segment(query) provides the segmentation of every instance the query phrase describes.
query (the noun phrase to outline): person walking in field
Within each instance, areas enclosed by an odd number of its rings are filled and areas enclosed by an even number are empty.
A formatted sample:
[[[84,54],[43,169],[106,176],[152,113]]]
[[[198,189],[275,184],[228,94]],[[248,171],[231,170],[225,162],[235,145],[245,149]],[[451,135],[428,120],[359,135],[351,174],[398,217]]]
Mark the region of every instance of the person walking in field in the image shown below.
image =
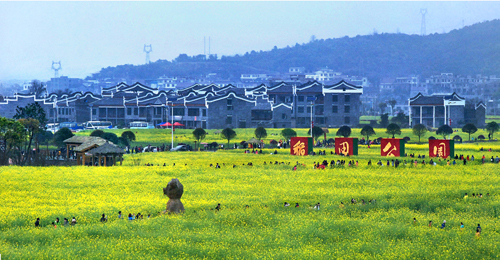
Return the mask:
[[[219,211],[221,209],[221,205],[219,202],[215,209],[217,211]]]
[[[35,227],[40,227],[40,218],[37,218],[35,222]]]
[[[77,218],[73,217],[71,223],[72,226],[76,225],[77,223],[76,219]]]
[[[429,221],[428,227],[431,228],[432,226],[432,221]]]
[[[479,238],[481,233],[482,229],[480,226],[480,224],[478,224],[476,230],[476,234],[475,234],[477,238]]]
[[[460,227],[460,230],[463,230],[464,229],[464,225],[462,221]]]
[[[103,213],[101,218],[100,221],[102,223],[103,223],[107,222],[107,218],[106,218],[104,213]]]
[[[441,229],[444,229],[446,226],[446,220],[444,220],[441,226]]]

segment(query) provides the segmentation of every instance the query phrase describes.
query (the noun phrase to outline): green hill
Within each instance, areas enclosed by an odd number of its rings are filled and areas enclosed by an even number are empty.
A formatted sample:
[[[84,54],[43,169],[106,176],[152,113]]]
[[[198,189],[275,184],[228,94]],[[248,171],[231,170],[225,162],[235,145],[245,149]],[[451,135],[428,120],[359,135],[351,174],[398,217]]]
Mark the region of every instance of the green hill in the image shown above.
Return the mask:
[[[153,79],[163,75],[200,77],[209,73],[216,73],[225,78],[238,79],[242,73],[262,73],[287,72],[289,67],[298,66],[304,67],[310,72],[326,66],[340,72],[350,75],[364,75],[375,81],[379,78],[389,76],[401,76],[411,74],[416,74],[427,76],[444,72],[471,75],[479,74],[488,75],[500,75],[500,19],[476,24],[442,34],[433,34],[425,36],[387,33],[341,38],[315,40],[308,43],[279,49],[275,47],[269,51],[249,51],[243,55],[223,56],[219,59],[212,58],[205,61],[201,56],[191,57],[183,54],[171,61],[161,60],[145,65],[123,65],[105,68],[89,77],[93,79],[109,78],[142,79]]]

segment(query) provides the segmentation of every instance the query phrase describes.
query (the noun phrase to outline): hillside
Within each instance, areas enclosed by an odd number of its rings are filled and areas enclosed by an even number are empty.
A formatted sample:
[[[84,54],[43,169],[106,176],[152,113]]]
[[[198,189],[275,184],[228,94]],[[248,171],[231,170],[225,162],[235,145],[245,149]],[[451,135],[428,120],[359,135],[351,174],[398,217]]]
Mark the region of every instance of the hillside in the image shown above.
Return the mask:
[[[262,73],[287,72],[289,67],[298,66],[304,67],[310,72],[326,66],[337,71],[352,75],[364,75],[373,80],[388,76],[401,76],[411,74],[418,74],[426,76],[443,72],[451,72],[457,74],[467,74],[500,75],[500,19],[479,23],[443,34],[434,34],[425,36],[387,33],[361,36],[317,40],[304,44],[279,49],[275,48],[269,51],[250,51],[243,55],[229,56],[223,56],[219,59],[202,60],[182,54],[173,61],[160,60],[146,65],[123,65],[105,68],[89,77],[93,79],[110,78],[142,79],[155,78],[163,75],[180,76],[192,76],[197,77],[214,72],[225,78],[237,79],[243,73]]]

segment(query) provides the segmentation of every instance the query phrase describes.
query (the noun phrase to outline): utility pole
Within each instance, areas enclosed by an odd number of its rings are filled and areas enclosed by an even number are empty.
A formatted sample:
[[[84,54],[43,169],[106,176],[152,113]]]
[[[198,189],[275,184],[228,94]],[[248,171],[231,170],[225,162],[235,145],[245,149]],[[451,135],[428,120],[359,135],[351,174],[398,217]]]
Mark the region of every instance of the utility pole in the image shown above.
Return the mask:
[[[145,43],[143,51],[146,52],[146,64],[149,64],[150,62],[150,52],[152,52],[152,48],[151,44],[147,45]]]
[[[312,129],[314,124],[313,121],[313,108],[314,102],[316,99],[316,97],[312,96],[308,96],[307,99],[307,101],[311,101],[311,120],[310,118],[311,122],[310,129],[311,137],[313,137],[313,133]]]
[[[56,62],[52,61],[52,70],[54,70],[54,78],[58,78],[59,76],[59,75],[58,71],[62,69],[61,62],[61,61]]]
[[[427,12],[427,9],[425,8],[426,9],[422,8],[424,9],[420,9],[420,12],[422,16],[421,29],[421,36],[425,36],[426,34],[426,23],[425,16]]]

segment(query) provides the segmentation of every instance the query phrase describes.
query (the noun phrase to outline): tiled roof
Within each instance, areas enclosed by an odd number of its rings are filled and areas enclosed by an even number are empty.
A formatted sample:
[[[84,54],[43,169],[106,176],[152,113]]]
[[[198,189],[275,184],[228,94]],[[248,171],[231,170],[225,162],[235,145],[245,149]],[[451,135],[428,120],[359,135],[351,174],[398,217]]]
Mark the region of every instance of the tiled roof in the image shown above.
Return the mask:
[[[89,150],[88,153],[93,154],[123,154],[125,153],[124,150],[108,142],[106,142],[106,143],[96,148]]]

